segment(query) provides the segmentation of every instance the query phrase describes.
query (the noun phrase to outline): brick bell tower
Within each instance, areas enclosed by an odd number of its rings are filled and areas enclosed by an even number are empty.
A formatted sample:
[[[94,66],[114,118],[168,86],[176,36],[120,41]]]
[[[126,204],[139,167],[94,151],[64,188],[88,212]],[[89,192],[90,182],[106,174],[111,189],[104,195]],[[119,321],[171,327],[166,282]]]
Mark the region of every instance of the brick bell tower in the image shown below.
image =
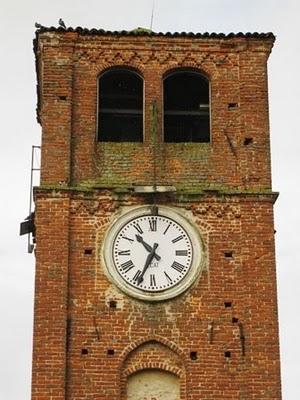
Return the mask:
[[[277,316],[273,208],[277,195],[271,187],[267,76],[267,61],[274,42],[274,34],[228,34],[156,33],[141,29],[128,32],[40,27],[37,31],[34,46],[36,58],[38,90],[38,120],[42,127],[42,158],[40,186],[35,188],[36,269],[32,399],[73,400],[279,400],[281,396]]]

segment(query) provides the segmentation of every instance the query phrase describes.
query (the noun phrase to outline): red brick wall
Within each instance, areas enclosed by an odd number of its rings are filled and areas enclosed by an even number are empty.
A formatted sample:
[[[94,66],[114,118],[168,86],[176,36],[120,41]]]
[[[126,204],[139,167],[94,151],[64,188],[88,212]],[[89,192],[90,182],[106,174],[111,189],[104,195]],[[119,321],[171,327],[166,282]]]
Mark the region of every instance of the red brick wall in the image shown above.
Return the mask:
[[[157,129],[155,152],[159,164],[158,179],[160,183],[194,187],[200,184],[228,186],[236,188],[261,189],[271,188],[268,119],[268,101],[266,63],[272,44],[271,38],[262,40],[251,38],[211,39],[152,37],[128,37],[79,35],[75,33],[55,33],[47,32],[39,35],[41,119],[43,128],[42,157],[42,184],[70,183],[75,184],[89,180],[99,185],[124,186],[149,183],[153,178],[153,153],[151,134],[154,124]],[[182,67],[195,68],[209,76],[211,87],[211,144],[162,144],[162,79],[167,72]],[[134,68],[143,76],[145,84],[145,116],[144,143],[96,143],[97,121],[97,77],[108,68],[114,66],[129,66]],[[155,102],[158,110],[157,121],[152,118],[151,107]],[[245,138],[252,138],[254,143],[244,145]],[[237,103],[237,108],[228,108],[229,103]]]
[[[67,311],[68,297],[69,233],[69,196],[57,196],[53,194],[47,198],[37,199],[36,204],[36,266],[34,315],[34,339],[32,381],[32,399],[63,399],[65,386],[66,344]]]
[[[47,32],[40,34],[38,50],[41,104],[40,113],[43,131],[41,187],[35,190],[36,214],[36,283],[32,399],[125,400],[127,376],[141,369],[162,369],[176,374],[180,378],[181,400],[281,400],[280,385],[273,216],[273,204],[276,197],[271,191],[266,64],[273,41],[250,38],[214,39],[97,36]],[[105,275],[101,252],[104,235],[118,212],[125,206],[148,204],[152,198],[125,191],[135,183],[153,183],[153,151],[151,137],[151,105],[156,102],[158,109],[157,142],[161,141],[162,76],[170,69],[183,66],[198,68],[210,76],[211,96],[212,140],[210,144],[160,144],[155,147],[156,160],[160,167],[156,183],[175,185],[179,191],[173,195],[157,195],[158,203],[189,211],[205,243],[206,267],[191,289],[169,301],[150,303],[136,300],[122,293]],[[114,65],[127,65],[137,68],[145,79],[145,143],[96,143],[97,77],[105,68]],[[245,137],[254,139],[252,144],[244,145]],[[238,108],[228,109],[228,103],[238,103]],[[191,352],[197,352],[197,359],[191,359]],[[209,186],[217,191],[202,191]]]
[[[123,395],[127,375],[141,368],[161,368],[175,373],[180,377],[185,399],[280,399],[279,363],[272,207],[272,197],[264,195],[247,196],[235,195],[220,199],[210,194],[196,201],[187,197],[184,204],[162,198],[160,203],[191,210],[205,243],[207,259],[206,268],[193,287],[184,294],[172,300],[151,304],[132,299],[115,288],[105,275],[100,253],[104,235],[117,211],[125,204],[143,204],[141,198],[126,195],[117,198],[108,191],[91,193],[89,199],[79,193],[56,192],[57,199],[53,203],[53,191],[41,190],[36,193],[38,205],[48,203],[47,218],[54,221],[51,228],[42,220],[45,210],[38,207],[38,232],[44,230],[48,238],[43,238],[40,232],[37,237],[37,277],[33,399],[41,399],[42,389],[49,396],[53,393],[63,400],[62,388],[64,377],[61,373],[65,360],[65,325],[68,314],[69,324],[67,366],[67,399],[120,399]],[[68,310],[66,314],[66,257],[68,242],[70,249],[68,267]],[[69,212],[68,226],[64,228],[56,207],[62,205],[61,214]],[[197,352],[197,361],[190,358],[190,352]],[[116,308],[110,308],[110,301],[116,301]],[[244,349],[240,335],[245,335]],[[108,354],[108,350],[115,350],[113,355]],[[231,357],[224,357],[229,350]],[[92,250],[86,255],[85,249]],[[54,367],[56,372],[49,375]]]

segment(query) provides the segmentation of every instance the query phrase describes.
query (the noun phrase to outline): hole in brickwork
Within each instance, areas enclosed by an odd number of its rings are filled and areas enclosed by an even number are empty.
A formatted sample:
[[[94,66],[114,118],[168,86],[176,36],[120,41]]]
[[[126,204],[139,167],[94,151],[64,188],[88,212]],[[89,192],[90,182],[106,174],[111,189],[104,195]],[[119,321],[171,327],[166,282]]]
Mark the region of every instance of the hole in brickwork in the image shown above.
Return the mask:
[[[91,255],[93,251],[92,249],[85,249],[84,252],[85,255]]]
[[[63,101],[67,100],[67,96],[59,96],[59,100],[63,100]]]
[[[246,137],[244,140],[244,145],[246,146],[253,143],[253,138],[249,137]]]
[[[232,319],[232,323],[238,323],[238,318],[234,317]]]
[[[231,308],[232,306],[232,302],[227,301],[225,302],[224,303],[225,308]]]
[[[190,356],[191,360],[197,360],[198,357],[197,352],[193,351],[191,353],[190,351]]]
[[[230,358],[231,356],[231,352],[229,351],[225,351],[224,354],[225,359],[226,358]]]
[[[228,105],[228,109],[233,109],[238,108],[238,103],[229,103]]]
[[[115,353],[114,349],[108,349],[107,352],[108,355],[114,355]]]
[[[117,307],[117,302],[115,300],[111,300],[109,303],[109,307],[113,309],[116,309]]]
[[[233,251],[225,251],[224,254],[225,257],[228,258],[232,258],[233,256]]]
[[[84,348],[81,350],[81,354],[83,355],[87,355],[88,353],[88,349]]]

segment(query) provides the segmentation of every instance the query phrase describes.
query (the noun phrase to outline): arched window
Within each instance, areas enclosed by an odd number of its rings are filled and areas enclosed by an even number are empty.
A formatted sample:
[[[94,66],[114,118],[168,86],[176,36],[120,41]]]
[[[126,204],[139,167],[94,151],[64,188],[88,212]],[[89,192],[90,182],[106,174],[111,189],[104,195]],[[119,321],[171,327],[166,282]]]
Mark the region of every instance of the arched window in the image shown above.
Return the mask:
[[[106,72],[99,77],[98,98],[98,141],[111,142],[143,142],[143,79],[136,73],[130,70],[121,68],[123,69],[113,69]]]
[[[210,116],[209,105],[210,101],[209,88],[209,82],[207,78],[198,72],[190,71],[178,71],[167,76],[164,80],[164,142],[210,142]]]

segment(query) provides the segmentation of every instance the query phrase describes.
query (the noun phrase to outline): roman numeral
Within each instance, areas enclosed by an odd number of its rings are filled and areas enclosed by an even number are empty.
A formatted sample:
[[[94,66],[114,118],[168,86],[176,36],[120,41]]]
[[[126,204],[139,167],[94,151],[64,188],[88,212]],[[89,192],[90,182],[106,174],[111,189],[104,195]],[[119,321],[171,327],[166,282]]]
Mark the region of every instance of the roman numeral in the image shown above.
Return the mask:
[[[188,251],[186,250],[176,250],[175,252],[176,256],[186,256],[188,255]]]
[[[150,274],[150,286],[156,286],[155,274],[154,276],[154,274]]]
[[[163,233],[163,234],[167,234],[166,233],[170,227],[171,225],[171,223],[169,223],[169,224]]]
[[[133,262],[130,260],[120,265],[120,267],[123,271],[127,272],[131,270],[134,266]]]
[[[120,256],[124,255],[122,256],[129,256],[130,254],[130,250],[120,250],[119,252],[118,250],[118,255]]]
[[[155,219],[149,219],[150,231],[156,232],[157,230],[157,220]]]
[[[141,274],[141,270],[138,270],[135,274],[133,278],[134,281],[138,281]]]
[[[143,231],[138,223],[134,223],[133,225],[134,227],[138,232],[138,233],[143,234]]]
[[[134,242],[134,240],[125,236],[121,236],[123,240],[124,239],[128,241],[133,242]]]
[[[181,235],[177,237],[172,240],[172,243],[175,243],[183,239],[183,235]]]
[[[164,273],[166,277],[168,282],[171,283],[173,282],[169,275],[164,271]]]
[[[171,266],[172,268],[181,273],[184,269],[185,268],[184,265],[181,264],[175,261],[174,261],[172,265]]]

